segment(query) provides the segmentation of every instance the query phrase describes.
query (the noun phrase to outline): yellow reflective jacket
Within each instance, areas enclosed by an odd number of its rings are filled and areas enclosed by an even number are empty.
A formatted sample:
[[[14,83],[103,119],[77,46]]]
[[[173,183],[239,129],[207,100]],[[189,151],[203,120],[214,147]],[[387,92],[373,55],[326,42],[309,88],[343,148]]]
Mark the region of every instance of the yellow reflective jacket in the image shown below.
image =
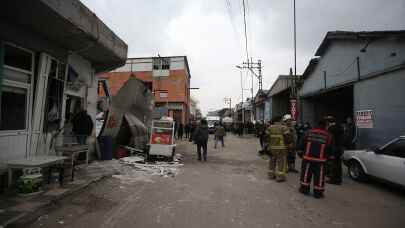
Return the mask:
[[[288,149],[288,145],[286,143],[287,136],[288,138],[290,134],[288,127],[285,126],[280,123],[276,123],[272,125],[271,125],[268,130],[269,140],[269,144],[270,150],[286,150]]]

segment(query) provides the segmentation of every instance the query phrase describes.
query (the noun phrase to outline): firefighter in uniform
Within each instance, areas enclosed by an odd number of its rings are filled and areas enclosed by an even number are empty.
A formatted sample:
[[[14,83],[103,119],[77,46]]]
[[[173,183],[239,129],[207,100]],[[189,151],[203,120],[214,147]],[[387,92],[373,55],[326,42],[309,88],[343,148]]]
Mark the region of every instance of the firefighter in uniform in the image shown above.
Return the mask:
[[[268,129],[269,142],[269,146],[271,155],[271,158],[269,164],[269,170],[268,174],[270,179],[275,179],[279,182],[285,181],[287,172],[287,165],[288,145],[291,141],[291,134],[288,128],[280,122],[281,117],[274,119],[275,123],[271,125]]]
[[[291,136],[291,142],[288,146],[288,154],[287,158],[288,168],[288,172],[293,172],[298,173],[298,172],[295,168],[296,152],[296,148],[297,136],[295,128],[295,124],[290,114],[286,114],[283,118],[283,120],[285,124],[289,129]]]
[[[314,194],[314,198],[319,198],[323,197],[325,178],[325,167],[329,152],[332,141],[332,136],[326,129],[326,120],[320,120],[318,128],[311,129],[305,137],[303,146],[302,144],[300,148],[304,151],[299,154],[303,158],[302,162],[301,175],[300,180],[301,182],[299,191],[304,194],[309,194],[310,190],[311,180],[313,176]]]

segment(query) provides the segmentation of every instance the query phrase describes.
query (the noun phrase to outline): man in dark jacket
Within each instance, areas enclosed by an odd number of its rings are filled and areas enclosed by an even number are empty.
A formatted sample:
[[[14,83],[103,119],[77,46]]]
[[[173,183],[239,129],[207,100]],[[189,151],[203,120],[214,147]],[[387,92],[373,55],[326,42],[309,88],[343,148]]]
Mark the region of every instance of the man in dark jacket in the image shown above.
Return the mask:
[[[337,124],[335,118],[332,116],[327,116],[326,119],[328,123],[328,130],[330,134],[331,134],[333,138],[333,142],[331,150],[331,155],[329,160],[327,164],[328,169],[327,174],[330,179],[326,183],[340,185],[342,182],[342,160],[341,158],[343,154],[344,150],[344,131],[343,127],[339,124]]]
[[[201,161],[202,159],[200,158],[203,157],[204,161],[207,161],[207,146],[209,134],[208,129],[208,125],[206,120],[204,119],[202,119],[199,126],[196,128],[193,134],[193,139],[197,146],[197,148],[198,160]],[[201,157],[201,148],[202,150],[203,148],[203,153]]]
[[[345,149],[351,150],[355,149],[355,144],[357,136],[357,130],[352,118],[350,117],[348,117],[344,126],[344,139]]]
[[[75,116],[72,121],[73,127],[73,132],[75,135],[77,139],[79,144],[86,144],[87,137],[91,135],[93,128],[93,122],[91,118],[87,113],[86,110],[80,110]]]
[[[182,123],[179,123],[178,128],[177,137],[180,141],[181,139],[182,141],[183,135],[184,128]]]
[[[185,132],[186,139],[189,139],[190,135],[190,123],[187,123],[184,128]]]
[[[189,141],[192,142],[194,133],[196,128],[196,124],[194,120],[193,122],[190,123],[190,130]]]

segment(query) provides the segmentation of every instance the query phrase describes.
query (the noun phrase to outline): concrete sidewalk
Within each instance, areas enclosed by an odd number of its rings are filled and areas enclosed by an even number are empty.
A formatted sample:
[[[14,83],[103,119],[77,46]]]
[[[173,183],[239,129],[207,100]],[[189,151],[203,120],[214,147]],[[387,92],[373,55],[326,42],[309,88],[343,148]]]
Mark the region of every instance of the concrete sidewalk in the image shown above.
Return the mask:
[[[67,178],[63,187],[59,187],[59,185],[49,185],[45,187],[44,191],[39,193],[28,196],[20,196],[14,192],[6,193],[0,196],[0,228],[9,226],[11,224],[18,223],[23,220],[33,220],[40,216],[40,211],[45,208],[51,205],[67,196],[74,194],[84,189],[93,183],[97,182],[106,177],[110,177],[114,174],[119,173],[116,167],[118,161],[113,160],[111,161],[95,161],[86,166],[86,165],[77,166],[78,169],[75,174],[75,180],[72,182]]]

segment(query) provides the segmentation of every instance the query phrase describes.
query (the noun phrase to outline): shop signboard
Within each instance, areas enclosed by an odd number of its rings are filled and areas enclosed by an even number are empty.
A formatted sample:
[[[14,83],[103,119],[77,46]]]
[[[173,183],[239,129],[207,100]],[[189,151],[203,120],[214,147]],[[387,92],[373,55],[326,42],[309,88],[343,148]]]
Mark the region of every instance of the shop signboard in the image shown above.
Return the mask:
[[[374,115],[372,110],[358,110],[360,111],[356,111],[356,126],[359,128],[373,128],[373,117]]]

